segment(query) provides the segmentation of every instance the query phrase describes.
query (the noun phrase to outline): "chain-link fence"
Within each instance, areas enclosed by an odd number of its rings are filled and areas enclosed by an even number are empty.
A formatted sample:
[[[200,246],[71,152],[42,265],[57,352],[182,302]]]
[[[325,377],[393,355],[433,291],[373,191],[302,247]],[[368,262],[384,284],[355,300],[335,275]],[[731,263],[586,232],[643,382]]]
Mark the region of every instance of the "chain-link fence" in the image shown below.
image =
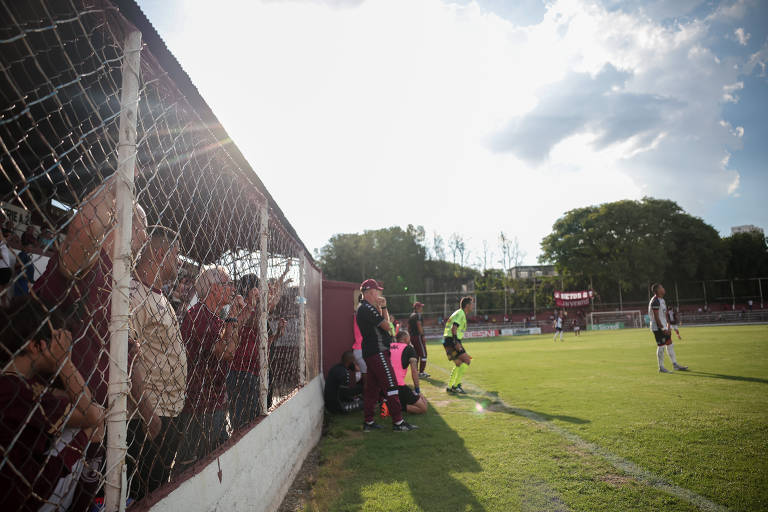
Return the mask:
[[[4,218],[0,265],[0,352],[3,364],[0,379],[0,503],[3,510],[89,510],[103,502],[108,511],[143,498],[170,481],[184,478],[234,439],[317,374],[320,366],[320,275],[300,240],[176,63],[148,24],[141,29],[155,42],[143,46],[142,33],[114,4],[103,0],[40,0],[28,2],[1,1],[0,54],[0,199]]]

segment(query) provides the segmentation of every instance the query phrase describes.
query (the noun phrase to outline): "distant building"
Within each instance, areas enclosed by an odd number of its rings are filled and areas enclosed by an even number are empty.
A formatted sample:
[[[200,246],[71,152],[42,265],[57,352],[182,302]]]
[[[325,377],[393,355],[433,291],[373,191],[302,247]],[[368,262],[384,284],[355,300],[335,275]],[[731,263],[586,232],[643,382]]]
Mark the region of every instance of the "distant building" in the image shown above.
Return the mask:
[[[559,275],[554,265],[532,265],[530,266],[517,266],[510,269],[510,277],[513,279],[530,279],[534,277],[546,277],[557,276]]]
[[[731,234],[746,233],[755,233],[764,236],[764,232],[763,228],[753,225],[743,225],[739,226],[735,226],[731,228]]]

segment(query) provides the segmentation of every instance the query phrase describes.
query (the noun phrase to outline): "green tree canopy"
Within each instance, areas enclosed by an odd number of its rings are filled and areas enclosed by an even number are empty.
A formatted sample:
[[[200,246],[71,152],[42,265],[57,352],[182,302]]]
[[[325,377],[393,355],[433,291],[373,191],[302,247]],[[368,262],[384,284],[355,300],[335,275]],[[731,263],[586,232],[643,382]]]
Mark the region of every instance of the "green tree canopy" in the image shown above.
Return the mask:
[[[728,276],[737,278],[765,277],[768,273],[768,246],[766,243],[766,239],[761,233],[738,233],[723,239],[723,243],[728,255]]]
[[[639,201],[626,200],[571,210],[555,222],[552,233],[543,239],[540,261],[554,262],[561,273],[587,276],[592,279],[596,290],[639,289],[649,282],[700,279],[721,276],[725,270],[726,254],[717,231],[701,219],[687,214],[676,202],[645,197]]]

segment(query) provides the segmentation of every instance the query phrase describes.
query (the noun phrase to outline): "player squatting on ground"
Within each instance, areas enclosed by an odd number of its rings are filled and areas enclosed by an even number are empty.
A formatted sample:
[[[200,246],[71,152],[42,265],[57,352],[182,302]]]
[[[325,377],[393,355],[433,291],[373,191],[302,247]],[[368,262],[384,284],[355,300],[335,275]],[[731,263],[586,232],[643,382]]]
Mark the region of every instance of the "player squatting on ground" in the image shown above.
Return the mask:
[[[659,372],[664,373],[671,373],[664,366],[664,347],[667,346],[667,352],[675,370],[687,370],[688,366],[682,366],[677,363],[669,326],[666,303],[664,299],[665,293],[665,288],[659,283],[652,285],[652,290],[654,294],[649,304],[648,314],[650,318],[650,328],[655,338],[657,346],[657,353]]]

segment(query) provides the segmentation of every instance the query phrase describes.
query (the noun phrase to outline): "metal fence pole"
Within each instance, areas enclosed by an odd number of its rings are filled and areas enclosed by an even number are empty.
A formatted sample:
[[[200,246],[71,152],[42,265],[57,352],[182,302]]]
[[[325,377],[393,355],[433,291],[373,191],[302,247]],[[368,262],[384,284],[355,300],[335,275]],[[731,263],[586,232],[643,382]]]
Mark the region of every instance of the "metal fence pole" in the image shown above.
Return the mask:
[[[734,291],[733,280],[729,280],[732,298],[732,310],[735,310],[735,295]]]
[[[269,289],[268,262],[269,258],[268,249],[268,226],[269,208],[266,200],[261,209],[260,218],[260,288],[259,347],[259,403],[262,414],[266,414],[268,406],[269,372],[269,357],[268,330],[267,326],[269,311],[268,299]]]
[[[141,42],[141,32],[132,30],[127,36],[124,43],[124,56],[122,66],[121,107],[117,160],[118,164],[115,178],[116,224],[112,259],[113,263],[111,305],[109,364],[107,438],[106,452],[105,511],[112,512],[125,510],[126,496],[126,471],[125,464],[127,428],[127,395],[129,390],[127,369],[128,351],[128,323],[130,311],[129,300],[131,265],[131,241],[134,188],[134,173],[136,157],[137,123]]]
[[[305,277],[306,267],[306,259],[304,251],[302,249],[300,257],[299,292],[299,325],[298,348],[299,378],[299,383],[303,385],[306,381],[306,371],[307,367],[306,360],[306,341],[305,309],[306,297],[305,290],[306,282]]]
[[[704,296],[704,305],[706,311],[707,305],[707,296],[705,282],[706,281],[702,281],[702,285]]]
[[[758,278],[759,293],[760,299],[761,309],[765,308],[764,307],[764,301],[763,297],[762,286],[761,281],[762,283],[762,278]]]
[[[680,305],[679,298],[678,286],[676,280],[674,283],[675,289],[676,305],[679,309]]]
[[[618,289],[619,295],[619,310],[622,311],[623,311],[623,300],[622,295],[621,282],[619,281]]]

